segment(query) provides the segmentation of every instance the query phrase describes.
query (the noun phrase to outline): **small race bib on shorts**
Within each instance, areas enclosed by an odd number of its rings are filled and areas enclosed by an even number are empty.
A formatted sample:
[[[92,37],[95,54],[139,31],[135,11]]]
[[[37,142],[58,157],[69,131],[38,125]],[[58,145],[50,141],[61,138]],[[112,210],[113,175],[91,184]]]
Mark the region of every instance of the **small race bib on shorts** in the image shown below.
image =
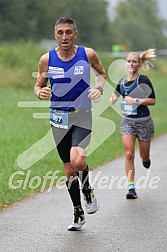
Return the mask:
[[[68,111],[52,110],[51,109],[50,116],[50,123],[54,126],[59,128],[68,129]]]
[[[121,104],[121,109],[123,114],[130,115],[137,115],[137,107],[138,105],[134,103],[132,103],[130,104],[124,101],[122,101]]]

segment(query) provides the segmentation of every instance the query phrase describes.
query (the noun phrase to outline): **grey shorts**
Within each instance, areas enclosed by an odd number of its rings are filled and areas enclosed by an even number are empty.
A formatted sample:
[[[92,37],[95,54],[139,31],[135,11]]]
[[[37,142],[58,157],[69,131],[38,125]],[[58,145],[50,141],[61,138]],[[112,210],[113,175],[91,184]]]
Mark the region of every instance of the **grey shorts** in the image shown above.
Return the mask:
[[[135,135],[139,140],[144,141],[150,141],[152,138],[154,134],[154,125],[152,120],[150,116],[149,118],[141,120],[134,120],[130,119],[122,118],[120,129],[121,131],[121,135]]]
[[[91,136],[92,126],[92,113],[90,109],[90,111],[86,111],[82,110],[84,111],[79,111],[78,113],[70,114],[69,119],[69,129],[63,129],[52,126],[52,130],[54,139],[57,147],[58,152],[60,157],[64,164],[65,163],[70,162],[70,151],[72,147],[76,146],[80,147],[84,149],[89,145]]]

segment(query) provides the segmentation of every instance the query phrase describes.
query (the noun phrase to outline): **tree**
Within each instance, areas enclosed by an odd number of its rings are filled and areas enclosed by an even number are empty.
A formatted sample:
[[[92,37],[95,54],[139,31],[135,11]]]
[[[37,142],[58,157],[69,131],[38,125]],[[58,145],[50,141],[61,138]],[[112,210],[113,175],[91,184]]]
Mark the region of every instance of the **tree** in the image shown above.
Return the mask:
[[[39,27],[39,18],[42,11],[41,5],[39,0],[34,1],[32,0],[27,1],[19,0],[0,0],[0,29],[1,31],[0,36],[0,40],[3,41],[12,41],[20,39],[37,39],[39,34],[35,31],[37,31]]]
[[[53,26],[49,26],[55,23],[56,19],[62,16],[68,16],[73,17],[76,21],[79,32],[78,38],[78,42],[87,46],[90,46],[96,49],[100,49],[107,50],[109,47],[110,42],[109,35],[109,27],[110,23],[109,19],[107,15],[107,5],[108,5],[107,1],[101,0],[79,0],[75,1],[75,4],[72,4],[71,0],[66,0],[60,1],[50,0],[46,2],[45,7],[46,12],[45,16],[47,28],[45,28],[46,34],[50,34],[50,38],[53,38]]]
[[[112,33],[115,40],[125,44],[127,49],[132,50],[143,50],[152,47],[158,48],[157,49],[165,47],[165,38],[163,32],[163,22],[158,15],[157,8],[158,10],[158,5],[156,0],[151,0],[147,1],[143,0],[127,0],[125,1],[121,1],[117,7],[116,12],[117,10],[117,16],[112,25]]]
[[[53,39],[54,24],[57,19],[62,16],[71,16],[76,20],[79,32],[78,40],[81,44],[93,47],[93,48],[107,50],[109,43],[110,45],[109,30],[109,26],[110,22],[107,13],[107,0],[77,0],[74,4],[69,0],[65,0],[61,1],[57,0],[42,0],[44,1],[36,0],[0,0],[0,30],[1,28],[0,39],[2,41],[11,41],[23,39],[24,40],[39,40],[44,38],[48,38]]]

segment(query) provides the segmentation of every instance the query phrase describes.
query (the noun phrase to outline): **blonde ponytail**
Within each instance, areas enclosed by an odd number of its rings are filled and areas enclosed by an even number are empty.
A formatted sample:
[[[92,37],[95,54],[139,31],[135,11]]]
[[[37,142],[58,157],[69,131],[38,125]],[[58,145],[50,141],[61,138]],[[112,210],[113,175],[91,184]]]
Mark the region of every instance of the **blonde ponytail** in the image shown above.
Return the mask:
[[[140,54],[139,58],[141,67],[145,70],[149,70],[150,67],[154,67],[154,66],[151,61],[156,59],[155,49],[149,49],[145,51]]]

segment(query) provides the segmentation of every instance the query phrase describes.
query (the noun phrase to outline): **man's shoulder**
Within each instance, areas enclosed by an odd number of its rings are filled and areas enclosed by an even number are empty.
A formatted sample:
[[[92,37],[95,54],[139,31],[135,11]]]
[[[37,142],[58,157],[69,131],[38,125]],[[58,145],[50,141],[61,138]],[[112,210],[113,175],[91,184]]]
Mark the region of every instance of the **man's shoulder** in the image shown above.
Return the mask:
[[[91,55],[97,54],[96,53],[93,48],[84,47],[86,54]]]
[[[85,47],[85,52],[87,56],[89,63],[93,63],[95,60],[96,62],[96,60],[98,57],[96,51],[92,48]]]
[[[40,62],[45,63],[47,63],[49,59],[49,52],[48,52],[44,54],[43,54],[40,59]]]

